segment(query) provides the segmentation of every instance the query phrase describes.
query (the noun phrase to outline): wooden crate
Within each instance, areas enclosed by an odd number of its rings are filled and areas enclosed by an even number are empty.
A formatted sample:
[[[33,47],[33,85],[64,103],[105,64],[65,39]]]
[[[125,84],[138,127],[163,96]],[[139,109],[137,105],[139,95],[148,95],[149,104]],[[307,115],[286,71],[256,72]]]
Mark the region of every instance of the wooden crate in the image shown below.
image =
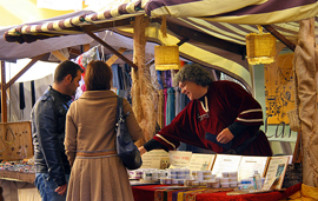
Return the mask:
[[[33,157],[33,148],[32,139],[31,122],[29,121],[26,121],[22,122],[16,122],[0,123],[0,160],[19,160]]]

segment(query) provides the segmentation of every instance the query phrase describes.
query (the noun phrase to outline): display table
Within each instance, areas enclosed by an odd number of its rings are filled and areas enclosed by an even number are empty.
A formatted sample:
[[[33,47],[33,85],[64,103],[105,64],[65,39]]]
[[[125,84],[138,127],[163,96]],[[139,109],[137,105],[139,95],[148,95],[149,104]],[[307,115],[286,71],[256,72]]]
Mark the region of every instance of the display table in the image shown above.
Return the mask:
[[[198,188],[173,190],[167,188],[167,189],[161,188],[165,185],[156,185],[134,186],[132,188],[135,201],[145,201],[143,200],[152,201],[185,201],[237,201],[270,201],[275,201],[285,199],[296,192],[300,190],[302,184],[298,184],[282,191],[276,191],[264,193],[254,193],[246,194],[230,195],[230,191],[226,191],[226,189],[220,189],[224,192],[215,192],[219,190],[213,189],[203,189],[199,190]]]
[[[28,173],[12,171],[1,170],[0,173],[0,179],[11,180],[21,181],[33,184],[34,183],[35,175],[34,173]]]
[[[37,190],[34,185],[35,174],[34,173],[30,173],[13,171],[4,170],[0,170],[0,186],[3,190],[2,195],[4,198],[4,200],[15,201],[40,201],[41,199],[39,194]]]

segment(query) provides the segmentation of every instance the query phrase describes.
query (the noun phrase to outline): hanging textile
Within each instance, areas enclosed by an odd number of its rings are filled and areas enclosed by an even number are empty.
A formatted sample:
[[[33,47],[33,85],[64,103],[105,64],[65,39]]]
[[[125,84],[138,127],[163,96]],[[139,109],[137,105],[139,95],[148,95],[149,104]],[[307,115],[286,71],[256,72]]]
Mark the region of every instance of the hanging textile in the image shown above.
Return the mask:
[[[316,44],[314,30],[315,30],[314,19],[309,19],[300,21],[299,39],[295,51],[294,67],[297,80],[297,97],[299,101],[298,106],[300,125],[300,129],[303,151],[303,173],[303,182],[305,185],[318,187],[318,126],[317,89],[318,56],[318,50]]]
[[[265,85],[265,89],[266,99],[265,98],[266,108],[267,124],[279,124],[283,123],[285,124],[289,124],[289,120],[287,112],[294,110],[296,106],[294,82],[294,78],[292,69],[294,53],[288,53],[286,54],[281,54],[277,56],[274,63],[264,66]]]
[[[21,110],[25,109],[25,105],[26,107],[25,102],[24,88],[24,84],[25,83],[21,82],[19,84],[19,106],[20,110]]]
[[[36,101],[35,86],[34,80],[32,80],[31,83],[31,93],[32,107],[33,107]]]
[[[169,125],[174,118],[175,116],[175,92],[173,88],[171,87],[167,89],[167,95],[166,112],[166,125]]]
[[[165,119],[164,126],[168,125],[166,123],[166,114],[167,108],[166,110],[167,106],[167,99],[168,93],[167,92],[167,88],[166,88],[163,90],[164,94],[164,121]]]
[[[119,77],[118,72],[119,65],[118,64],[114,64],[111,66],[113,75],[113,81],[112,79],[113,83],[113,87],[117,89],[120,89]]]
[[[164,110],[165,108],[165,103],[164,90],[162,89],[161,88],[158,92],[159,97],[158,106],[158,123],[161,129],[162,128],[165,126]]]

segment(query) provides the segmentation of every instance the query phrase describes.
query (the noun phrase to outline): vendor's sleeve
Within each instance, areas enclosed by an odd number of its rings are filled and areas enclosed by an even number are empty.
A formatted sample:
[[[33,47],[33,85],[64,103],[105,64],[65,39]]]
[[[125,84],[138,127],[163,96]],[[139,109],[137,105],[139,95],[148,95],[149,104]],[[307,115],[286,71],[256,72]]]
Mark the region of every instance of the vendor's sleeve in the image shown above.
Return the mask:
[[[166,149],[164,150],[175,150],[180,144],[180,142],[184,142],[184,143],[197,146],[201,146],[202,148],[202,143],[196,133],[196,126],[194,120],[196,117],[195,113],[193,109],[194,108],[193,101],[191,101],[172,121],[169,125],[161,129],[153,138],[155,140],[165,147]]]
[[[231,132],[234,136],[238,136],[242,134],[242,132],[243,134],[245,130],[249,129],[253,129],[253,130],[258,128],[260,126],[254,126],[246,125],[236,121],[237,122],[235,122],[228,127]]]
[[[157,141],[153,139],[149,140],[145,145],[144,143],[144,148],[148,151],[150,151],[154,149],[164,149],[165,151],[169,151],[169,149],[168,148]]]

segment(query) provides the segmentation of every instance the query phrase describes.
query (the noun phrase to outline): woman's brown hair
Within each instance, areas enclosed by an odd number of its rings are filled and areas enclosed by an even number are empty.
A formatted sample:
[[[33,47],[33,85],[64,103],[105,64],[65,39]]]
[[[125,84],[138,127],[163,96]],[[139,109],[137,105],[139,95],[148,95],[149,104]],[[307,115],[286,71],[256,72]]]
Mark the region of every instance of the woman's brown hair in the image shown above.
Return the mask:
[[[89,90],[109,90],[111,87],[112,77],[112,73],[111,69],[105,62],[97,60],[92,60],[94,61],[89,62],[86,69],[84,81],[85,81],[86,89]]]

